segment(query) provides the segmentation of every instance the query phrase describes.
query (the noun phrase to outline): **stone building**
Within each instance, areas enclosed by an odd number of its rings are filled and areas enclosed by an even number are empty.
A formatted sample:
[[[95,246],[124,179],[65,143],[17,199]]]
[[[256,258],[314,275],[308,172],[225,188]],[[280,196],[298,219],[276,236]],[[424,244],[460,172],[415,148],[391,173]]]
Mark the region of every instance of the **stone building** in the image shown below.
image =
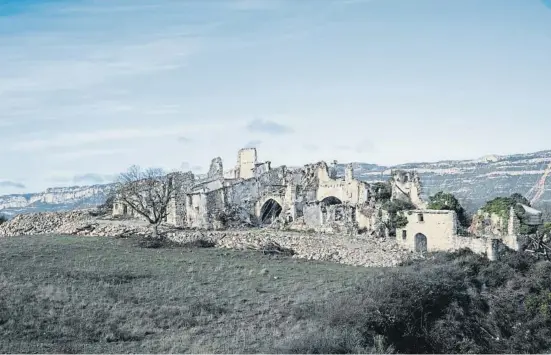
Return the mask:
[[[469,249],[476,253],[483,254],[485,253],[490,259],[494,259],[497,252],[497,244],[500,238],[494,238],[467,236],[458,235],[458,219],[455,211],[443,210],[424,210],[411,210],[405,212],[408,223],[405,227],[397,229],[396,238],[397,242],[410,250],[417,252],[422,252],[452,251],[465,248]]]
[[[219,157],[212,160],[208,174],[202,177],[189,172],[175,173],[174,177],[180,179],[180,188],[170,205],[166,222],[177,227],[204,229],[224,229],[233,224],[255,226],[269,225],[282,227],[292,230],[313,230],[321,232],[357,233],[363,231],[377,235],[389,235],[385,222],[388,217],[378,197],[377,186],[355,178],[352,164],[347,165],[342,177],[337,176],[336,161],[329,166],[324,161],[295,168],[284,166],[272,167],[270,162],[258,162],[256,148],[245,148],[238,152],[236,166],[229,170],[224,170],[222,161]],[[426,210],[426,204],[421,198],[421,184],[418,174],[410,171],[393,171],[389,180],[390,201],[398,200],[409,202],[415,209],[403,212],[408,222],[406,226],[396,230],[396,241],[413,252],[449,251],[468,248],[477,253],[485,253],[491,258],[495,257],[497,244],[502,243],[516,249],[516,238],[490,237],[468,237],[458,235],[458,221],[454,211]],[[116,201],[113,215],[132,215],[132,210]]]
[[[175,173],[175,178],[180,179],[179,190],[169,206],[167,223],[184,228],[218,229],[223,228],[230,222],[235,221],[255,226],[277,223],[285,225],[290,229],[303,230],[311,229],[330,232],[343,231],[353,232],[360,229],[371,230],[375,227],[380,217],[374,193],[371,185],[354,177],[352,164],[347,165],[343,177],[337,177],[335,161],[330,167],[324,162],[309,164],[299,168],[290,168],[286,166],[272,167],[270,162],[258,162],[256,148],[248,148],[239,150],[236,167],[226,171],[220,158],[213,159],[208,174],[199,177],[191,172]],[[408,172],[407,178],[397,177],[400,185],[392,189],[393,198],[411,200],[419,208],[423,208],[419,197],[420,187],[417,175]],[[114,204],[113,215],[135,216],[131,209],[119,201]]]

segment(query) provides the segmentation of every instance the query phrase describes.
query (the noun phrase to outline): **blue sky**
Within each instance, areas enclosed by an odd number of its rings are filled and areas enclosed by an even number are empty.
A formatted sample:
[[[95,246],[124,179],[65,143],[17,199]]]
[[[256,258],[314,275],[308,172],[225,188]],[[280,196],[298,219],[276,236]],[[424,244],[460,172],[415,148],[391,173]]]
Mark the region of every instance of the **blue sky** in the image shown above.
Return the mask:
[[[0,194],[39,191],[47,187],[104,182],[132,164],[205,172],[212,157],[221,156],[227,169],[234,165],[239,147],[257,146],[260,159],[272,161],[274,165],[296,165],[321,160],[356,161],[385,164],[446,159],[477,158],[484,155],[528,152],[551,149],[551,4],[541,0],[179,0],[0,0],[0,133],[1,149]]]

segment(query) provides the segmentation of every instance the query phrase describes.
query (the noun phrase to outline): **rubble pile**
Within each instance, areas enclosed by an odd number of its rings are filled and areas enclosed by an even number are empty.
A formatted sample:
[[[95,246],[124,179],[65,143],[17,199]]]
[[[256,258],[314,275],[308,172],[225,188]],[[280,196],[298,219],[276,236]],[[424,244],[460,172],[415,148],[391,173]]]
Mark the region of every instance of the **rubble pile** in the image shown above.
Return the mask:
[[[394,266],[418,256],[403,248],[391,239],[386,238],[366,237],[343,235],[334,235],[315,233],[288,232],[284,231],[264,229],[243,231],[215,231],[193,232],[183,231],[168,233],[167,237],[181,244],[199,238],[215,242],[217,247],[244,250],[265,250],[267,245],[275,245],[285,250],[292,250],[294,253],[293,257],[311,260],[329,261],[358,266],[375,267],[383,267]]]
[[[286,251],[287,256],[294,253],[293,257],[311,260],[330,261],[357,266],[376,267],[394,266],[416,256],[400,246],[392,238],[381,238],[365,235],[339,235],[310,232],[297,232],[269,229],[255,229],[214,231],[184,230],[162,225],[159,229],[159,233],[178,243],[188,243],[200,240],[213,242],[216,247],[244,250],[273,251]],[[86,236],[126,237],[151,235],[151,230],[146,222],[134,220],[113,220],[95,217],[91,211],[83,211],[38,213],[34,214],[20,215],[0,226],[0,236],[34,235],[45,234],[60,234]]]

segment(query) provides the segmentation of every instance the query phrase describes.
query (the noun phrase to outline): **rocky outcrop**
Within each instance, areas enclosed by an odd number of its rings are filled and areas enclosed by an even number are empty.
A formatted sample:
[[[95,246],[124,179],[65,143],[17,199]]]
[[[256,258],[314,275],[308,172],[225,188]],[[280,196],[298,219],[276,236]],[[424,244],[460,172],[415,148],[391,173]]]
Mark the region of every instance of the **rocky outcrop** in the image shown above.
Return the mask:
[[[102,204],[105,200],[113,185],[106,185],[82,186],[50,188],[43,192],[37,193],[8,195],[0,196],[0,213],[11,216],[23,213],[35,212],[58,211],[64,211],[76,209],[89,208]]]
[[[207,240],[213,242],[216,247],[246,250],[264,250],[266,245],[278,245],[285,249],[290,249],[294,251],[293,257],[311,260],[330,261],[358,266],[377,267],[394,266],[404,261],[416,256],[400,246],[392,239],[379,238],[362,235],[357,236],[345,235],[327,235],[319,233],[291,232],[268,229],[257,229],[214,231],[204,231],[182,230],[167,226],[161,226],[159,232],[175,242],[184,243],[200,240]],[[69,212],[54,212],[20,215],[0,226],[0,236],[36,235],[43,234],[64,234],[84,236],[99,236],[120,237],[141,236],[150,235],[150,230],[147,224],[137,220],[115,220],[95,216],[95,210],[84,210]]]

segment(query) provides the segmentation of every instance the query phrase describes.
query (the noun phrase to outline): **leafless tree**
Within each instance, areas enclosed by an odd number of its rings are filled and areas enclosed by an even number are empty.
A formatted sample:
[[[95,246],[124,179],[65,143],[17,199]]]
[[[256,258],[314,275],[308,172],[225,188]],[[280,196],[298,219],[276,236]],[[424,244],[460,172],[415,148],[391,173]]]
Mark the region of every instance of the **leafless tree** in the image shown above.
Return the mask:
[[[151,168],[143,170],[138,166],[134,165],[129,168],[126,172],[121,173],[115,184],[115,192],[117,201],[123,202],[138,214],[144,217],[151,225],[154,239],[159,237],[158,230],[159,225],[167,218],[169,205],[179,188],[179,179],[175,178],[175,173],[168,174],[161,169],[157,169]]]

